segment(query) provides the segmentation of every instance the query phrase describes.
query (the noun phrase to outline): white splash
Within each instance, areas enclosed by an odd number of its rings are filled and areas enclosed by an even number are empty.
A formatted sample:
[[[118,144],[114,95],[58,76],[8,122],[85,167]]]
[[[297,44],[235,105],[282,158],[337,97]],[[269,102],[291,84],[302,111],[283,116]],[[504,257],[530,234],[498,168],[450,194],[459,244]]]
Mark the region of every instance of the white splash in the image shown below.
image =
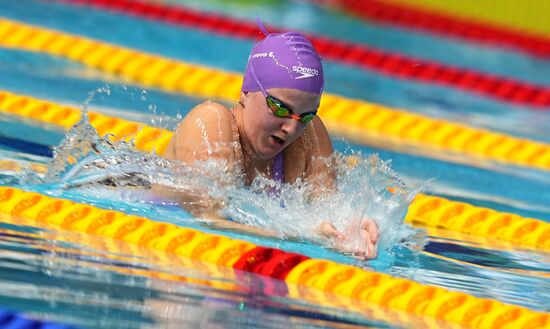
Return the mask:
[[[65,189],[92,187],[96,189],[139,190],[144,192],[139,201],[157,204],[177,204],[197,215],[206,209],[214,207],[219,215],[236,222],[261,228],[271,231],[283,239],[295,239],[311,241],[331,247],[331,243],[318,237],[317,229],[322,222],[328,222],[341,232],[348,232],[347,248],[360,247],[362,242],[357,228],[364,219],[372,219],[377,223],[380,232],[379,251],[391,252],[394,246],[403,246],[419,250],[425,243],[425,239],[419,231],[402,222],[409,204],[418,190],[409,186],[392,171],[389,163],[381,160],[375,155],[365,156],[359,153],[348,155],[336,153],[330,161],[334,164],[337,174],[337,188],[333,191],[322,191],[321,197],[311,198],[313,188],[307,182],[299,181],[293,184],[279,183],[262,176],[256,177],[250,186],[245,186],[245,177],[239,167],[229,169],[226,162],[213,159],[190,166],[136,151],[131,142],[110,143],[107,137],[101,138],[90,124],[84,110],[82,119],[67,134],[65,139],[54,151],[54,157],[43,180],[47,184]],[[124,193],[112,193],[116,201],[131,203],[137,201],[124,198]],[[234,143],[223,145],[208,145],[214,149],[237,147]],[[164,199],[158,192],[160,187],[164,191],[169,191],[172,197]],[[85,107],[96,93],[110,93],[109,88],[91,93]]]

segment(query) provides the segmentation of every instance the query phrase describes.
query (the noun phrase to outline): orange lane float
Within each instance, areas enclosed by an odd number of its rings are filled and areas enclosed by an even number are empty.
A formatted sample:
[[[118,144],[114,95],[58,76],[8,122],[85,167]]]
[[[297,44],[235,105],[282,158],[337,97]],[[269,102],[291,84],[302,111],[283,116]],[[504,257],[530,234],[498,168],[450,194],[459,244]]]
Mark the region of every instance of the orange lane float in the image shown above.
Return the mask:
[[[544,143],[428,117],[359,100],[354,100],[332,94],[324,94],[321,101],[319,112],[331,133],[339,134],[359,143],[368,144],[377,144],[384,143],[406,147],[411,150],[418,147],[459,155],[465,158],[495,161],[501,163],[550,170],[550,145]],[[0,46],[43,52],[67,58],[147,86],[188,93],[195,96],[233,101],[237,99],[240,91],[242,76],[237,74],[182,62],[82,37],[36,27],[3,19],[0,19]],[[27,107],[16,101],[12,106],[12,112]]]
[[[198,231],[110,210],[105,210],[90,206],[9,187],[0,187],[0,214],[51,225],[61,228],[110,238],[145,248],[150,248],[187,258],[229,267],[285,281],[290,287],[303,286],[344,296],[421,316],[443,320],[447,322],[475,328],[548,328],[550,324],[550,315],[520,307],[427,285],[381,273],[370,272],[363,269],[326,260],[309,258],[272,248],[267,248],[223,236]],[[291,289],[290,296],[299,296],[301,292]]]
[[[339,61],[397,78],[414,80],[419,82],[446,86],[517,104],[531,106],[539,110],[548,110],[550,103],[550,87],[512,79],[457,67],[387,51],[362,44],[333,39],[328,37],[306,34],[323,58]],[[209,12],[207,13],[184,7],[180,4],[172,5],[131,0],[54,0],[74,5],[84,5],[180,26],[199,29],[224,35],[257,39],[260,34],[256,24]],[[402,22],[418,28],[443,26],[458,26],[455,30],[448,28],[447,35],[454,31],[463,31],[465,36],[478,36],[478,41],[489,40],[493,42],[498,39],[503,45],[516,45],[521,49],[531,50],[537,54],[550,51],[550,40],[541,40],[518,33],[505,33],[497,28],[491,29],[481,24],[473,24],[465,20],[454,23],[420,11],[410,6],[406,7],[377,0],[330,1],[332,5],[339,3],[346,8],[354,8],[370,18],[394,24]],[[270,28],[273,33],[278,31]],[[538,47],[532,46],[534,42]],[[545,55],[550,57],[550,52]]]
[[[419,195],[410,206],[406,220],[413,224],[418,225],[438,227],[479,236],[490,236],[502,241],[512,242],[516,245],[539,250],[550,250],[550,224],[540,220],[523,218],[516,215],[501,213],[489,209],[476,207],[463,203],[459,203],[440,198],[424,195]],[[115,139],[133,139],[136,149],[146,152],[155,151],[162,155],[173,134],[169,131],[122,119],[108,116],[94,112],[87,112],[91,124],[98,132],[101,137],[111,133]],[[0,112],[16,115],[48,123],[57,124],[65,128],[70,127],[79,120],[80,113],[78,109],[72,108],[33,98],[0,91]],[[350,156],[349,162],[352,166],[355,160]],[[339,109],[336,103],[335,110]],[[385,117],[394,115],[386,114]],[[393,187],[388,187],[390,192]]]
[[[417,225],[446,229],[452,231],[466,233],[475,236],[489,237],[494,239],[513,243],[514,245],[542,251],[550,251],[550,223],[541,220],[530,218],[525,218],[516,214],[500,212],[487,208],[474,206],[467,203],[452,201],[439,197],[420,194],[416,197],[409,207],[405,221]]]

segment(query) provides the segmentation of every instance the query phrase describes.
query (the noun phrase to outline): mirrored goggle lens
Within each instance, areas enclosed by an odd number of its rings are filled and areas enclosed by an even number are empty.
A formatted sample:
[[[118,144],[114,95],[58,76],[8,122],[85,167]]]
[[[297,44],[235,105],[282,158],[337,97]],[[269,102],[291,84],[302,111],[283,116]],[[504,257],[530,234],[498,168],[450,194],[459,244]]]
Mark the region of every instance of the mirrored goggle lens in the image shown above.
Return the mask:
[[[290,117],[290,110],[274,100],[273,98],[269,97],[267,99],[267,103],[273,113],[274,114],[279,117]]]
[[[278,117],[282,117],[289,118],[293,117],[297,119],[295,116],[291,116],[291,110],[286,107],[286,106],[282,104],[272,97],[268,95],[267,99],[267,103],[274,115]],[[307,113],[299,116],[299,121],[303,123],[307,123],[313,120],[316,114],[317,113]]]
[[[316,114],[312,113],[309,113],[304,115],[300,118],[301,123],[302,122],[303,123],[307,123],[313,120]]]

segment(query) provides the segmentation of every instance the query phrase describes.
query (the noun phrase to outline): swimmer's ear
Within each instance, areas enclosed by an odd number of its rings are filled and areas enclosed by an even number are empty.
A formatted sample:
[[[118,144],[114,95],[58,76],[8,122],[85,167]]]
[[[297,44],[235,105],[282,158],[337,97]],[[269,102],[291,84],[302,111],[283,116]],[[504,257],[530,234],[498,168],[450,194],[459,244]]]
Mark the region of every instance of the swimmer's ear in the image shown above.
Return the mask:
[[[244,98],[246,97],[246,93],[242,91],[241,92],[240,98],[238,102],[243,108],[245,107],[244,102]]]
[[[246,98],[248,94],[248,92],[246,91],[242,92],[241,91],[241,96],[239,102],[239,103],[243,108],[244,106],[244,101]]]

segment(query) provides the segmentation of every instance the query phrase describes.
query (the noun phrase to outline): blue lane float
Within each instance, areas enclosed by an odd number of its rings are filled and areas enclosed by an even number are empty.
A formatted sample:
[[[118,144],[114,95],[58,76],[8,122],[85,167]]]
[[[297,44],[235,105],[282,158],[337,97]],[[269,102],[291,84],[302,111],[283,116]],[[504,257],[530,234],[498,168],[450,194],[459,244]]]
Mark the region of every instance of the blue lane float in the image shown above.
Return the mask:
[[[0,308],[0,329],[77,329],[78,327],[50,322],[46,321],[36,320],[30,319],[26,317],[15,312]]]

